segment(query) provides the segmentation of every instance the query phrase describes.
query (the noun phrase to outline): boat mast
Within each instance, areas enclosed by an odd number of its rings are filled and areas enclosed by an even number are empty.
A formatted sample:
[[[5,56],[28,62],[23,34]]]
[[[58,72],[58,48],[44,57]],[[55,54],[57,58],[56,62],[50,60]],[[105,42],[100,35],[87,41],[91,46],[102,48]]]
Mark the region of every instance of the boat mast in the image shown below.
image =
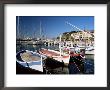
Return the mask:
[[[60,36],[60,41],[59,45],[60,57],[61,55],[61,34]]]
[[[40,39],[42,39],[42,32],[41,34],[42,30],[41,25],[41,20],[40,22]]]
[[[19,34],[20,36],[19,31],[19,17],[18,15],[18,19],[17,30],[17,36],[18,40],[20,38]]]
[[[84,31],[85,43],[85,51],[86,49],[86,31],[84,26]]]

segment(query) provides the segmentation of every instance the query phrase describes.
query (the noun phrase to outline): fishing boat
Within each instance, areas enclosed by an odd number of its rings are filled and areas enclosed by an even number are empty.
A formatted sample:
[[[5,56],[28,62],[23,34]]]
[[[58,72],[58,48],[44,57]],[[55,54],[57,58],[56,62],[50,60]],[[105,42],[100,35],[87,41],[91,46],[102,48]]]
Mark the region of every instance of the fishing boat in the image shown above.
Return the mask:
[[[70,57],[71,55],[73,56],[77,56],[80,55],[78,56],[85,57],[83,55],[79,54],[76,53],[75,50],[77,48],[72,48],[74,49],[72,52],[72,49],[64,47],[62,47],[61,42],[61,34],[60,37],[59,50],[58,51],[49,49],[42,48],[39,52],[41,54],[54,59],[60,62],[64,62],[65,64],[69,64]],[[72,54],[70,53],[73,52]]]
[[[86,50],[85,53],[87,55],[94,55],[94,49],[90,49],[92,50]]]
[[[87,48],[86,46],[85,53],[87,55],[94,55],[94,46],[88,46]]]
[[[59,51],[48,49],[46,49],[42,48],[39,52],[41,54],[54,59],[60,62],[69,63],[69,61],[70,55],[65,53],[62,53],[61,42],[61,34],[60,36],[60,40],[59,47]]]
[[[70,55],[68,54],[62,54],[58,51],[53,50],[49,49],[45,49],[43,48],[38,52],[41,54],[54,59],[60,62],[69,63],[69,61]]]
[[[44,59],[46,58],[38,53],[31,51],[27,50],[23,50],[19,52],[16,54],[16,59],[17,63],[18,63],[23,66],[26,67],[36,70],[43,72],[43,59]]]

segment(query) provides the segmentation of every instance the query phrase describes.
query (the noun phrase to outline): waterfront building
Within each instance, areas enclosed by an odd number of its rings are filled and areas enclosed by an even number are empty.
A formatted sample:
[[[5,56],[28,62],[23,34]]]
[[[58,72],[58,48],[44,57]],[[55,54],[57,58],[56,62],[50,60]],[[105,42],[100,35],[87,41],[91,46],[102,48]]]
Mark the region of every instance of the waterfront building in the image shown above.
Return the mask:
[[[79,31],[72,33],[71,36],[74,40],[71,41],[74,41],[75,44],[85,44],[86,42],[86,45],[90,45],[93,44],[94,40],[94,32],[86,31]]]

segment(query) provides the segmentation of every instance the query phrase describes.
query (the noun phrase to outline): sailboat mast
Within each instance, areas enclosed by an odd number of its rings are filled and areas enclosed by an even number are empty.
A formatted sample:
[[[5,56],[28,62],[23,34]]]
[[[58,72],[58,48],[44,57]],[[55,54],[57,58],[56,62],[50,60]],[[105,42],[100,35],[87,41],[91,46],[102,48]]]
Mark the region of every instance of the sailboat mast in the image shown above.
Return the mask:
[[[85,43],[85,51],[86,49],[86,31],[84,26],[84,31]]]
[[[41,20],[40,22],[40,39],[42,39],[42,33],[41,35],[42,30],[41,25]]]
[[[61,55],[61,34],[60,36],[60,41],[59,45],[60,57]]]
[[[18,15],[18,19],[17,30],[17,38],[19,39],[20,38],[19,33],[19,17]]]

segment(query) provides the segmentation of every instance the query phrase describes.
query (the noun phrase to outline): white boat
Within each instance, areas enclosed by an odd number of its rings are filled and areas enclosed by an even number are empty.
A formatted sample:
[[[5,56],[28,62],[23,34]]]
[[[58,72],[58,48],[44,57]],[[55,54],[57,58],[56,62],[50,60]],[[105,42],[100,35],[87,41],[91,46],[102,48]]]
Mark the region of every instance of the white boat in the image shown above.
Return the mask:
[[[78,56],[80,54],[76,54],[75,51],[77,49],[79,50],[79,48],[74,48],[75,47],[69,48],[71,47],[67,48],[69,47],[65,48],[67,47],[61,47],[61,42],[59,45],[59,51],[48,49],[46,49],[42,48],[40,52],[39,50],[40,54],[44,55],[48,57],[50,57],[60,62],[64,62],[65,64],[69,64],[70,56],[70,52],[75,52],[74,53],[73,57],[74,56]],[[60,36],[60,43],[61,41],[61,34]],[[83,58],[82,55],[81,57]],[[72,50],[73,48],[73,51]]]
[[[87,48],[86,46],[85,53],[87,55],[93,55],[94,53],[94,46],[88,46]]]
[[[32,51],[24,50],[19,52],[18,52],[16,56],[16,61],[21,65],[25,67],[26,67],[36,70],[43,72],[43,63],[42,62],[43,58],[46,58],[44,57],[38,53]]]
[[[60,62],[69,63],[70,55],[65,53],[61,53],[60,51],[50,50],[52,49],[45,49],[43,48],[39,51],[40,53],[41,54],[54,59]]]
[[[90,50],[86,50],[85,53],[87,55],[94,55],[94,49]]]
[[[93,50],[94,50],[94,46],[86,46],[86,50],[85,48],[86,51]]]
[[[83,49],[85,50],[85,54],[88,55],[93,55],[94,53],[94,46],[89,46],[83,47],[85,46],[82,46],[78,47],[69,47],[69,50],[72,50],[76,52],[80,52],[82,48]]]
[[[48,57],[50,57],[60,62],[63,62],[68,64],[69,62],[70,57],[69,53],[67,54],[63,52],[62,53],[61,42],[61,34],[60,36],[60,40],[59,47],[59,51],[48,49],[46,49],[42,48],[40,52],[39,50],[40,54],[44,55]]]

